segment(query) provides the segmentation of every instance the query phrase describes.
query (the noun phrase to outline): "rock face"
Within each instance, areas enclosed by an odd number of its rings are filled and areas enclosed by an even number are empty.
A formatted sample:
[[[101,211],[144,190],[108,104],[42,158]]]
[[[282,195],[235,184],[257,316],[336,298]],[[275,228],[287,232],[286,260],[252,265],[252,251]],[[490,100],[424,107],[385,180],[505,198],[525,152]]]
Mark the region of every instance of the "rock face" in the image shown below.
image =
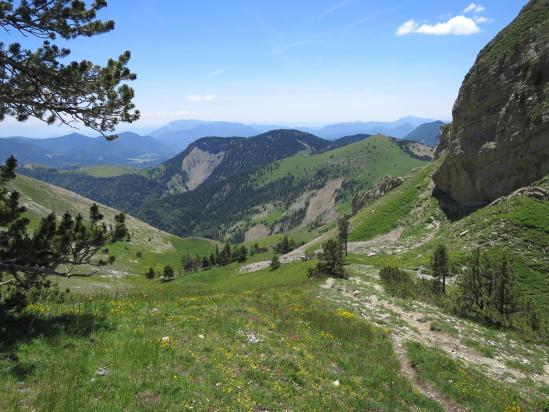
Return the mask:
[[[355,215],[359,211],[368,203],[383,196],[388,192],[399,186],[404,182],[405,178],[399,177],[385,176],[370,190],[366,192],[355,195],[352,201],[352,214]]]
[[[470,205],[486,203],[542,177],[549,173],[549,0],[531,0],[523,9],[517,18],[494,38],[479,54],[475,63],[465,78],[454,106],[452,124],[444,127],[436,155],[445,154],[444,160],[433,178],[437,189],[464,205]]]

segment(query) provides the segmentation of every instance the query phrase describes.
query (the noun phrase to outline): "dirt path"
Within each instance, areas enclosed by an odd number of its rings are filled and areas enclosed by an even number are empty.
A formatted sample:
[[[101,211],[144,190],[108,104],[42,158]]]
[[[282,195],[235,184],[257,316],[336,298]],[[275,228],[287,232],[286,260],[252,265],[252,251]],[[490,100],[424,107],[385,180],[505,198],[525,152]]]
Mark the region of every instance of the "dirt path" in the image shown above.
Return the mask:
[[[520,382],[529,379],[539,384],[549,384],[549,375],[546,370],[527,374],[520,370],[507,366],[508,361],[518,362],[526,365],[541,360],[546,364],[549,357],[546,347],[531,348],[506,338],[503,334],[491,335],[481,327],[471,322],[442,313],[439,309],[426,304],[417,302],[405,304],[386,295],[382,287],[377,281],[377,272],[374,268],[363,265],[351,265],[351,272],[358,274],[347,281],[329,279],[323,286],[324,293],[327,298],[340,304],[345,303],[351,306],[364,317],[377,324],[391,328],[395,346],[400,352],[404,372],[406,368],[406,361],[403,346],[406,341],[411,340],[417,341],[428,347],[441,349],[451,357],[483,370],[488,375],[500,380],[510,382]],[[480,347],[490,350],[481,353]],[[466,346],[472,342],[478,346]]]
[[[466,409],[457,405],[447,397],[439,392],[436,388],[420,379],[415,368],[412,365],[407,355],[404,343],[399,337],[392,335],[392,341],[400,367],[402,372],[415,387],[427,397],[441,404],[445,411],[452,412],[464,412]]]

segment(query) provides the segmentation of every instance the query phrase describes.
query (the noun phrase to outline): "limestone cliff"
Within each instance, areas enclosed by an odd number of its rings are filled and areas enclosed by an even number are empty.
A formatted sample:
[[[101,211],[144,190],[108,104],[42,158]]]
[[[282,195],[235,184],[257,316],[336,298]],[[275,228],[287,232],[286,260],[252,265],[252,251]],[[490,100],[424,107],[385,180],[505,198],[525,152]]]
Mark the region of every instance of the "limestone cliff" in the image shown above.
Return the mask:
[[[443,162],[433,178],[437,188],[460,203],[468,205],[488,202],[546,175],[549,171],[549,0],[532,0],[523,9],[517,18],[494,38],[479,54],[475,63],[465,78],[453,109],[453,123],[443,129],[437,155],[446,154]]]

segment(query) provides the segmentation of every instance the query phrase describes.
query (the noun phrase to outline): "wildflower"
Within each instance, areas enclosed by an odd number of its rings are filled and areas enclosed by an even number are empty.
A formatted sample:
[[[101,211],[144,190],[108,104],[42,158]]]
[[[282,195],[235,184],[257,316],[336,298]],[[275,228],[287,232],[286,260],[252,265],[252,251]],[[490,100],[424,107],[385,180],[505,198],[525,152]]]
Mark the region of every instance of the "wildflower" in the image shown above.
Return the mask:
[[[352,312],[342,309],[337,309],[335,315],[336,313],[336,316],[348,319],[356,319],[356,315]]]
[[[172,341],[170,337],[169,336],[165,336],[161,338],[160,343],[160,347],[163,348],[168,348],[172,343]]]

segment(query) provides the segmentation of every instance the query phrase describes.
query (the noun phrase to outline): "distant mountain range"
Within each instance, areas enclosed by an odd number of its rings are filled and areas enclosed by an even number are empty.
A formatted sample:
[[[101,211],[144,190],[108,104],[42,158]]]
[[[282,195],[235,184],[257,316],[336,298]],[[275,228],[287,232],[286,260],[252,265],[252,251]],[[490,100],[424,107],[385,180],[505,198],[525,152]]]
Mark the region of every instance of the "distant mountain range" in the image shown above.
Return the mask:
[[[275,125],[248,124],[231,122],[211,121],[204,121],[191,119],[175,121],[149,134],[165,145],[179,152],[185,149],[189,144],[202,137],[247,137],[257,135],[272,130],[287,129],[287,126]],[[410,116],[391,122],[380,122],[376,121],[366,122],[350,122],[333,124],[321,127],[292,127],[292,129],[313,134],[324,139],[333,140],[352,135],[365,134],[371,135],[382,134],[401,139],[422,124],[432,122],[434,120]]]
[[[18,160],[20,165],[35,164],[53,167],[62,167],[74,165],[88,166],[93,165],[129,165],[140,168],[152,166],[158,164],[174,155],[174,151],[152,137],[127,132],[119,134],[118,138],[113,141],[108,141],[101,137],[94,138],[74,133],[69,135],[53,138],[37,139],[22,137],[0,138],[0,158],[4,159],[13,154]]]
[[[185,150],[190,144],[204,137],[249,137],[275,130],[284,130],[288,128],[279,125],[249,124],[219,121],[185,120],[177,120],[145,136],[130,132],[120,133],[118,138],[110,142],[100,137],[94,138],[75,133],[60,137],[41,139],[22,137],[12,137],[0,138],[0,160],[13,154],[18,158],[20,165],[35,164],[58,168],[71,166],[112,165],[125,165],[140,168],[154,166]],[[438,139],[436,135],[440,122],[432,122],[428,119],[408,116],[393,122],[354,122],[333,124],[321,127],[299,127],[292,129],[328,140],[336,141],[341,138],[352,139],[360,136],[382,134],[392,137],[419,141],[432,146]]]

